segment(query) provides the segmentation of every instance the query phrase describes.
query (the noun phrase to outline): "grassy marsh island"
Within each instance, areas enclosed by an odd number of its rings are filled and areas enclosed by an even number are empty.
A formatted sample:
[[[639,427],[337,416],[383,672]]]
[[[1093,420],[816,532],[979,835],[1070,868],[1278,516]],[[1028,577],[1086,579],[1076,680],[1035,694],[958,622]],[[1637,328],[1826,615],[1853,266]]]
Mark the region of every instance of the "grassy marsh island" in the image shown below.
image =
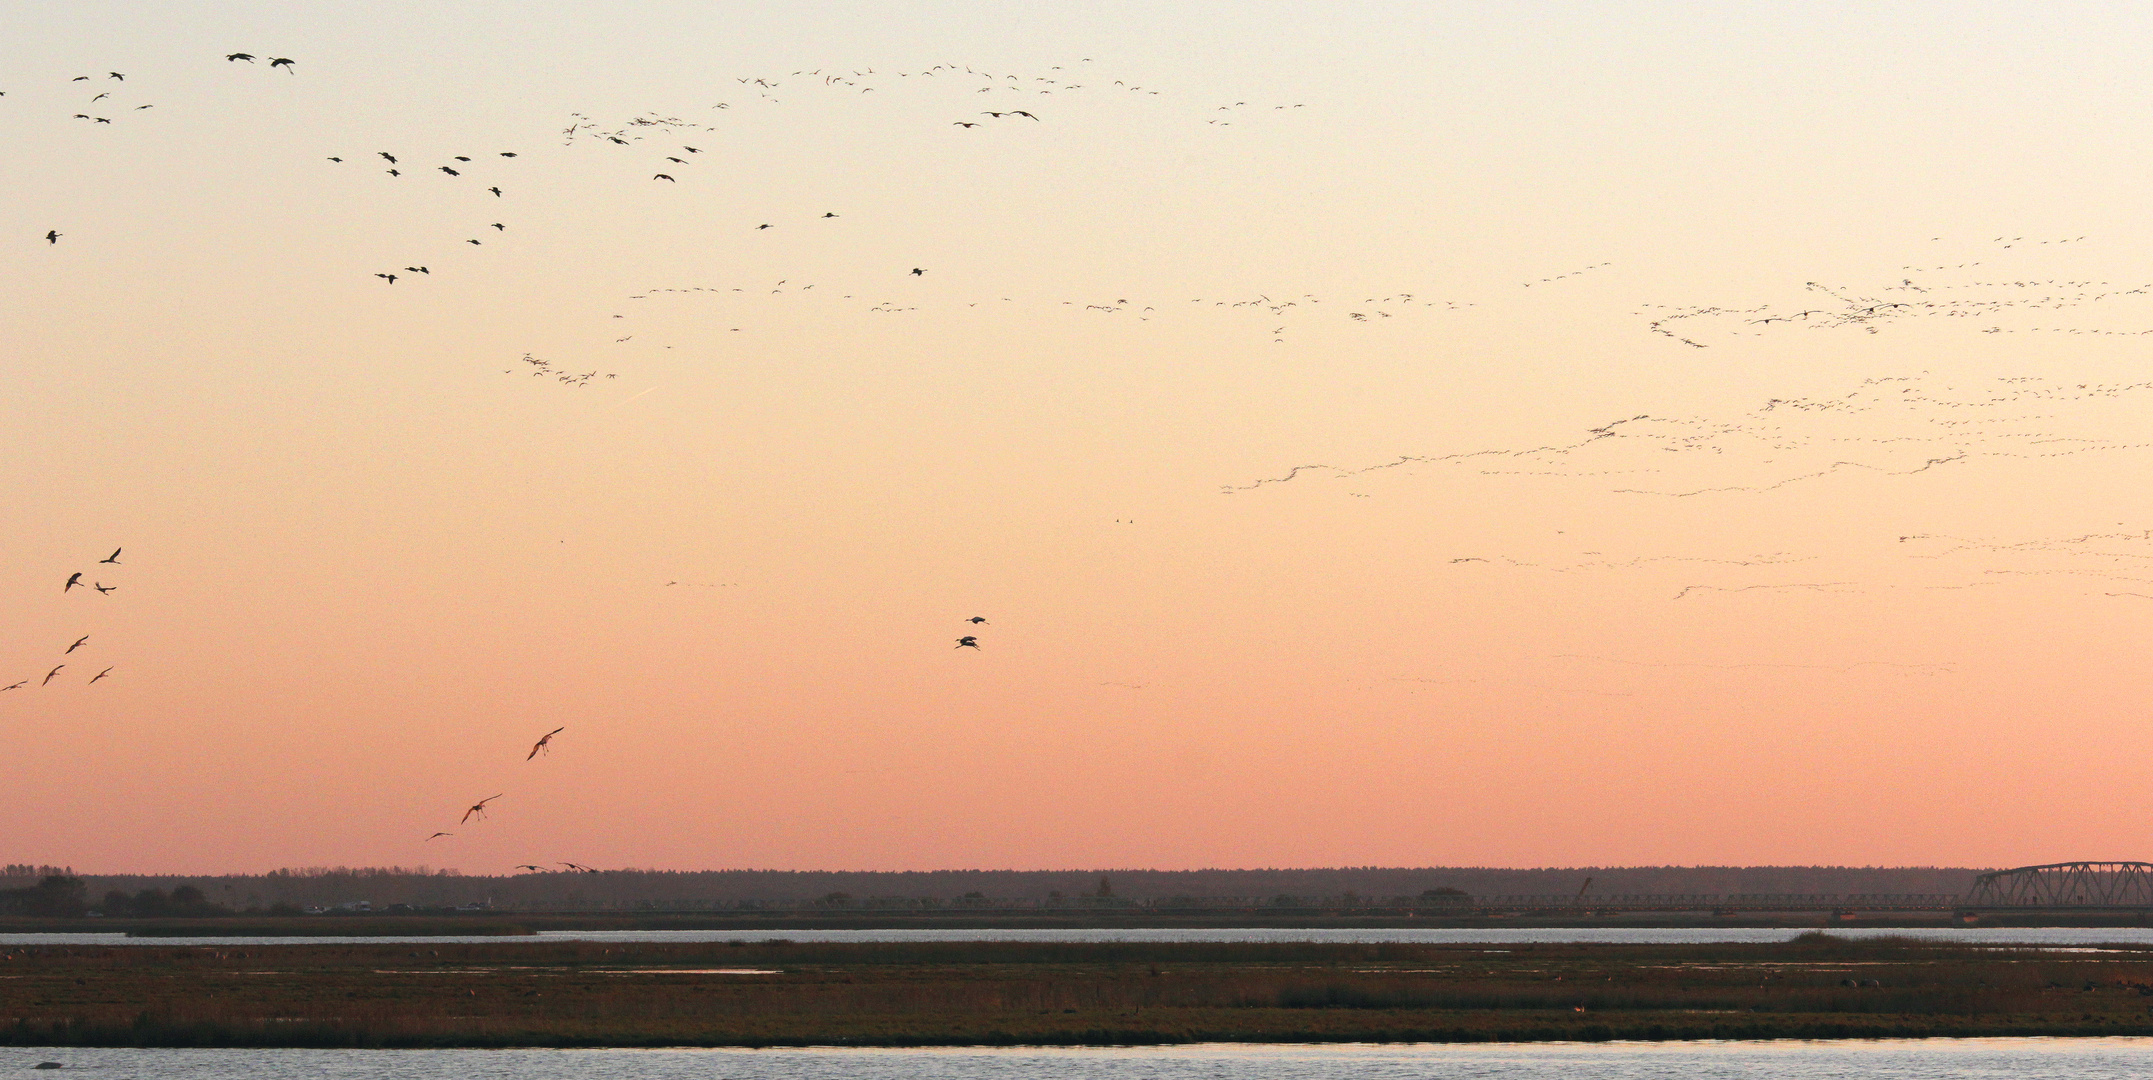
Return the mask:
[[[1125,943],[528,943],[19,946],[0,948],[0,1041],[13,1045],[370,1047],[508,1047],[1078,1045],[1202,1042],[1487,1041],[2153,1034],[2153,949],[1982,948],[1894,939],[1851,941],[1814,933],[1791,943],[1760,945],[1525,945]]]

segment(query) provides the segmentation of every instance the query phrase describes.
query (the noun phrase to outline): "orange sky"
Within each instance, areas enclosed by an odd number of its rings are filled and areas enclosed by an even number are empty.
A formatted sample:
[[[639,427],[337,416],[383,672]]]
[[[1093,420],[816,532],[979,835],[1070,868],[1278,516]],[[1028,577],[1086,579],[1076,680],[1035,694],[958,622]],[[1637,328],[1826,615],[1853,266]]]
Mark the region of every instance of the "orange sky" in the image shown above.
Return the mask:
[[[0,734],[11,789],[0,857],[98,871],[216,872],[323,864],[834,868],[1712,863],[1995,864],[2146,856],[2138,822],[2152,588],[2153,386],[2140,386],[2153,327],[2146,17],[2105,7],[1268,4],[830,4],[224,5],[34,5],[0,32],[0,376],[0,604]],[[488,821],[457,825],[463,806],[499,791]],[[75,570],[117,592],[60,591]]]

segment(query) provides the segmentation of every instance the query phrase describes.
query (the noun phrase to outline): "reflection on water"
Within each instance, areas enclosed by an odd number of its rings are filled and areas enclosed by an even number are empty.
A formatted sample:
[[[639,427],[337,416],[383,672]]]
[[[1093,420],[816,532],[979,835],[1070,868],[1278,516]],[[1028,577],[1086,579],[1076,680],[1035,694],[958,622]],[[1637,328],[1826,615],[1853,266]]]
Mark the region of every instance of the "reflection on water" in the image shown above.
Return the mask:
[[[1787,941],[1810,930],[1802,928],[1474,928],[1470,929],[1144,928],[1094,929],[831,929],[551,931],[529,936],[205,937],[129,938],[119,933],[69,934],[0,933],[0,946],[42,944],[77,945],[407,944],[430,943],[504,944],[569,941],[675,943],[772,940],[847,942],[997,941],[1044,942],[1304,942],[1474,944],[1557,943],[1658,944],[1770,943]],[[1827,932],[1845,938],[1904,937],[1968,945],[2022,944],[2079,947],[2117,943],[2153,945],[2153,927],[2037,928],[1929,927],[1921,928],[1832,928]]]
[[[674,1080],[1066,1080],[1211,1080],[1249,1077],[1267,1080],[1418,1080],[1440,1078],[1501,1078],[1505,1080],[1720,1080],[1803,1080],[1854,1076],[1909,1080],[2025,1080],[2098,1080],[2153,1075],[2153,1039],[2109,1038],[1466,1045],[1196,1046],[1163,1048],[858,1050],[850,1049],[729,1050],[422,1050],[380,1051],[250,1050],[0,1049],[0,1076],[30,1075],[37,1062],[51,1061],[110,1080],[298,1080]]]

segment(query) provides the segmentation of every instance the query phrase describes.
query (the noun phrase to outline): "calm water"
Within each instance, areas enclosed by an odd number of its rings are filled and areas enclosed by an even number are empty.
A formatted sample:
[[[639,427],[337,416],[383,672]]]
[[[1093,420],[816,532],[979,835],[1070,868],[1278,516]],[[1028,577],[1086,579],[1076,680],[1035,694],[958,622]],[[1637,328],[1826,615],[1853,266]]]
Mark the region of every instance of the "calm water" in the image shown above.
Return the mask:
[[[1059,1080],[1420,1080],[1424,1078],[1501,1078],[1505,1080],[1687,1080],[1873,1077],[1900,1080],[2102,1080],[2153,1075],[2153,1039],[2113,1038],[1773,1042],[1335,1046],[1223,1046],[1091,1049],[478,1051],[150,1050],[0,1049],[0,1077],[88,1074],[109,1080],[313,1080],[674,1080],[1030,1080],[1035,1077]],[[31,1071],[40,1060],[65,1064],[57,1073]]]
[[[1566,928],[1405,929],[1161,928],[1157,929],[949,929],[658,931],[563,931],[511,937],[207,937],[129,938],[122,934],[0,934],[0,946],[39,944],[158,945],[503,943],[565,941],[681,943],[782,938],[795,941],[870,942],[969,941],[1084,942],[1280,942],[1507,944],[1536,943],[1682,944],[1781,942],[1808,931],[1800,928]],[[1899,936],[1964,944],[2026,944],[2065,947],[2120,943],[2153,945],[2153,927],[2067,928],[1940,928],[1830,929],[1831,934],[1851,938]]]

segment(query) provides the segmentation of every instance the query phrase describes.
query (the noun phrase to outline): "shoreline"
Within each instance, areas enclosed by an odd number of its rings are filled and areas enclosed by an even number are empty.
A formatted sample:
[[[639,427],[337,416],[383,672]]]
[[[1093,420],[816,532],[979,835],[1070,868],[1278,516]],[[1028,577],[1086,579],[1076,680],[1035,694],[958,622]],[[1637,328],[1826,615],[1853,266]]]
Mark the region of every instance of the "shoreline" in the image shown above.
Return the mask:
[[[1231,915],[1110,917],[813,915],[712,915],[696,913],[567,913],[499,912],[460,914],[375,914],[177,918],[0,918],[0,933],[125,934],[134,937],[204,937],[523,936],[566,931],[722,931],[782,933],[815,930],[1297,930],[1410,929],[1433,930],[1508,929],[1520,930],[1701,929],[1875,930],[1953,928],[2124,928],[2153,926],[2153,912],[1988,912],[1971,918],[1945,913],[1878,912],[1839,916],[1822,911],[1730,915],[1674,912],[1618,913],[1595,917],[1551,914],[1543,916]]]

